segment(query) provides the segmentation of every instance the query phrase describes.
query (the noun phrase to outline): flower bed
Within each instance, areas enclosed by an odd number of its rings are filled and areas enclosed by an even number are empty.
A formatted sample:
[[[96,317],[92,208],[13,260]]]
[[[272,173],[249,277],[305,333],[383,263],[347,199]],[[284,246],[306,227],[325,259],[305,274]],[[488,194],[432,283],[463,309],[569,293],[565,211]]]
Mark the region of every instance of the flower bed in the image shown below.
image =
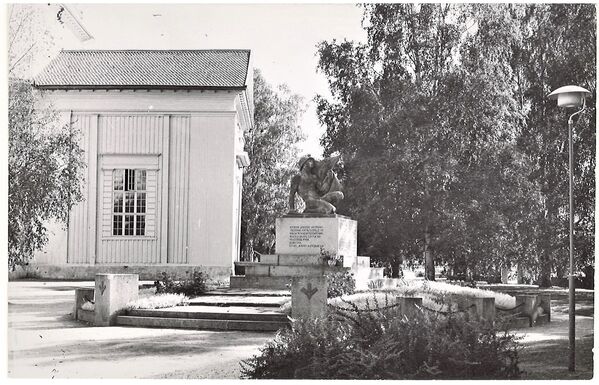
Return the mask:
[[[458,286],[445,283],[430,281],[422,281],[407,281],[395,288],[391,289],[372,290],[359,292],[354,294],[328,299],[328,304],[337,307],[343,308],[348,306],[345,302],[350,302],[362,309],[369,307],[384,307],[395,303],[398,296],[411,297],[421,297],[423,306],[436,311],[453,311],[457,310],[457,300],[461,297],[491,297],[495,298],[495,305],[500,308],[513,308],[516,304],[516,298],[509,295],[492,291],[467,287]],[[291,314],[291,300],[281,306],[281,311]]]

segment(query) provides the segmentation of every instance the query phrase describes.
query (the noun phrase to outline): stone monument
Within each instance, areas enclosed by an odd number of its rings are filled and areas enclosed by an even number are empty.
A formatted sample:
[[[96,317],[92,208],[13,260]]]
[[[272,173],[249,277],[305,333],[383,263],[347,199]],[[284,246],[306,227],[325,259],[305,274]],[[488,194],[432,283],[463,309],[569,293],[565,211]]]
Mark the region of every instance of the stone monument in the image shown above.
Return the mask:
[[[341,185],[333,169],[342,159],[338,156],[317,161],[309,155],[300,159],[299,166],[299,173],[292,177],[289,199],[289,213],[276,221],[276,254],[310,255],[324,252],[331,255],[355,258],[357,254],[357,222],[347,217],[336,214],[336,206],[344,197]],[[296,195],[300,196],[306,205],[303,212],[299,213],[296,206]]]
[[[289,198],[289,212],[276,220],[276,236],[275,255],[261,255],[260,262],[236,262],[236,266],[244,266],[244,275],[232,277],[230,286],[238,288],[288,288],[291,283],[292,303],[294,318],[301,315],[312,317],[323,314],[326,303],[326,274],[338,272],[349,271],[354,275],[357,289],[366,289],[370,281],[382,279],[382,268],[370,268],[370,257],[357,256],[357,222],[345,216],[337,214],[337,206],[344,197],[341,184],[334,169],[342,160],[337,156],[318,161],[309,155],[299,159],[299,173],[292,177]],[[305,209],[300,213],[296,200],[298,196],[305,202]],[[342,265],[337,264],[342,259]]]
[[[334,214],[336,211],[336,205],[344,198],[341,185],[333,169],[341,160],[340,156],[328,158],[318,161],[309,155],[300,159],[299,164],[299,173],[292,177],[291,182],[291,186],[289,198],[290,214],[297,213],[295,202],[296,193],[302,198],[306,206],[303,212],[307,214]]]

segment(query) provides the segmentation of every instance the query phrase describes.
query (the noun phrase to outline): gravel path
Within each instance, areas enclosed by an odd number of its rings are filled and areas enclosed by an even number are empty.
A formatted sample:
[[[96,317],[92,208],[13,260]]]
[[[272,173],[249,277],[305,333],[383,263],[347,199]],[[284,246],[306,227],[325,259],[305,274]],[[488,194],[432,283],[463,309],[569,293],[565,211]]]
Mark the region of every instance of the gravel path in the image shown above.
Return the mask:
[[[74,297],[74,287],[91,286],[91,283],[73,282],[16,281],[8,283],[8,376],[12,378],[191,378],[217,379],[240,378],[239,362],[258,353],[258,349],[273,337],[274,333],[228,331],[224,332],[168,329],[154,329],[119,327],[100,328],[86,327],[70,318]]]

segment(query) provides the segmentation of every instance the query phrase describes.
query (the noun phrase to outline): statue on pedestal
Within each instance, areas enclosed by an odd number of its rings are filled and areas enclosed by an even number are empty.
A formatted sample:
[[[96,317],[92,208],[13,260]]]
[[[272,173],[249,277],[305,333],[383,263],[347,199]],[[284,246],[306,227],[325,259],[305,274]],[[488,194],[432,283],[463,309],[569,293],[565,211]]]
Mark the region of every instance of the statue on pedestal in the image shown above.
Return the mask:
[[[292,177],[289,199],[290,213],[298,213],[295,204],[295,200],[296,192],[304,201],[306,206],[303,213],[334,214],[336,211],[336,206],[344,197],[341,185],[333,169],[337,165],[340,160],[340,156],[332,157],[317,161],[309,155],[300,159],[299,164],[299,173]]]

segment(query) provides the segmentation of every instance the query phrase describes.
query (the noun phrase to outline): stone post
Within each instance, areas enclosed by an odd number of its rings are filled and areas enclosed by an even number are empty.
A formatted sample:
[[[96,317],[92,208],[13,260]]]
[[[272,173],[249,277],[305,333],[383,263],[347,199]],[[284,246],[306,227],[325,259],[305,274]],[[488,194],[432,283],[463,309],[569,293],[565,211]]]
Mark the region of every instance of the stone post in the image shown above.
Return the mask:
[[[465,302],[465,306],[471,314],[476,314],[479,318],[490,322],[494,322],[495,318],[495,302],[494,297],[467,297]]]
[[[327,293],[328,285],[325,277],[321,275],[319,276],[304,276],[294,277],[292,281],[292,318],[318,318],[326,315],[327,297]]]
[[[550,322],[551,320],[551,295],[549,294],[539,294],[538,297],[540,301],[540,305],[538,306],[541,306],[544,312],[544,313],[548,315],[548,317],[547,321]]]
[[[134,301],[138,299],[138,274],[96,274],[95,281],[95,326],[108,326],[114,324],[119,313],[130,301]]]
[[[532,327],[536,321],[536,317],[537,311],[536,313],[537,301],[537,295],[516,295],[516,304],[518,307],[520,304],[519,312],[530,318],[529,319],[529,326]]]
[[[398,303],[401,314],[406,316],[409,319],[413,319],[417,315],[420,310],[419,307],[422,307],[422,298],[416,297],[400,297],[399,295],[396,299]]]

